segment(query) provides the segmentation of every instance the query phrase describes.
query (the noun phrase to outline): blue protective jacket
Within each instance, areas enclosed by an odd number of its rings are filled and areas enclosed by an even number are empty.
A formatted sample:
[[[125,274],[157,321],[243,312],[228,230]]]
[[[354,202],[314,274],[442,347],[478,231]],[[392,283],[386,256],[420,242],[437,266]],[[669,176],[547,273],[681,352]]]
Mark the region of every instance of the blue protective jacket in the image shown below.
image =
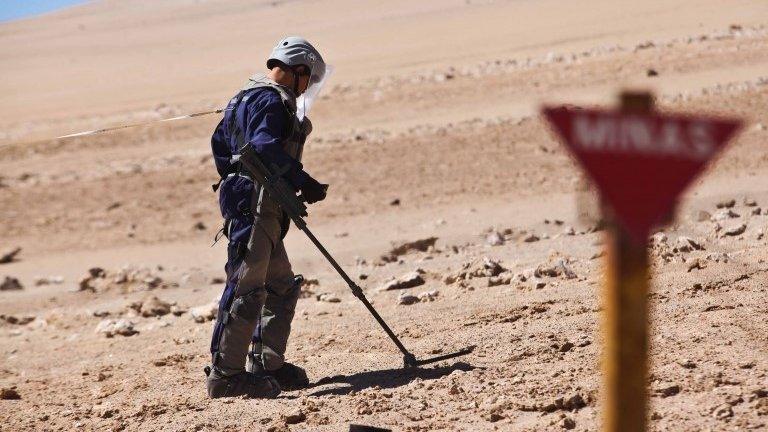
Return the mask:
[[[289,155],[283,148],[282,143],[291,129],[291,119],[279,95],[273,90],[263,87],[250,90],[251,95],[247,100],[237,105],[233,112],[227,112],[216,128],[211,139],[211,143],[217,169],[221,177],[225,177],[233,170],[227,155],[238,154],[237,145],[232,138],[234,133],[228,129],[231,120],[243,133],[244,140],[258,152],[266,162],[273,162],[282,167],[287,165],[292,167],[284,176],[296,189],[300,189],[309,177],[300,162]]]

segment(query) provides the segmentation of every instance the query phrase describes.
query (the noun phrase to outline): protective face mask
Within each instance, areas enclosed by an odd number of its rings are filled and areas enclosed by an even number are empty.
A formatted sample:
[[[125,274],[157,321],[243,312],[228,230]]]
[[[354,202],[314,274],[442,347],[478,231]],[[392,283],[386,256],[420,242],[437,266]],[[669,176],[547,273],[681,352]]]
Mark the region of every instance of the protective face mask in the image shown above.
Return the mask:
[[[297,100],[297,117],[301,122],[309,113],[313,104],[317,99],[323,87],[334,72],[334,67],[331,65],[326,65],[326,70],[322,80],[315,82],[311,80],[306,90]]]

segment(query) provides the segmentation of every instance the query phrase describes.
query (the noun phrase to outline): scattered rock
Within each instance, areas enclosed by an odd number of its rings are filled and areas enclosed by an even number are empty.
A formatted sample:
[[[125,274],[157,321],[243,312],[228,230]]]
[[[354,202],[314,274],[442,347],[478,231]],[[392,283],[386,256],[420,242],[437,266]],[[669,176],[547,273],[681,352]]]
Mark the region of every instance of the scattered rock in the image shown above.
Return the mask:
[[[171,304],[167,302],[161,300],[155,296],[150,296],[143,301],[142,301],[140,306],[138,310],[142,317],[148,317],[163,316],[171,313]]]
[[[134,328],[134,323],[125,319],[119,319],[117,320],[107,319],[101,321],[96,328],[96,332],[104,334],[108,338],[114,337],[116,335],[126,336],[131,336],[138,333]]]
[[[730,256],[726,253],[711,253],[706,256],[707,261],[713,261],[718,263],[722,262],[724,263],[728,263],[730,258]]]
[[[564,401],[563,408],[566,410],[572,411],[580,409],[587,405],[582,396],[578,392]]]
[[[330,293],[321,293],[316,296],[316,299],[319,301],[333,303],[340,303],[341,299],[334,294]]]
[[[723,420],[732,417],[733,413],[732,408],[730,404],[725,403],[718,406],[713,409],[712,414],[716,419]]]
[[[285,424],[296,424],[306,421],[306,415],[302,410],[298,409],[285,414],[283,413],[282,418]]]
[[[734,218],[738,218],[740,215],[732,210],[730,209],[723,209],[716,212],[710,217],[710,221],[715,222],[721,221]]]
[[[212,279],[211,277],[210,284],[212,285],[216,285],[226,283],[226,279],[222,277],[213,277]]]
[[[401,204],[401,200],[398,198],[392,199],[389,203],[390,206],[399,206]]]
[[[0,321],[4,321],[9,324],[16,325],[25,325],[35,320],[35,316],[28,315],[20,316],[8,315],[0,314]]]
[[[577,277],[576,273],[571,268],[568,264],[567,258],[559,257],[553,257],[556,259],[552,262],[541,264],[534,270],[533,275],[535,278],[552,277],[558,277],[562,276],[569,280]]]
[[[565,353],[565,352],[569,352],[574,346],[574,344],[570,342],[566,342],[559,347],[559,351]]]
[[[398,278],[390,280],[383,285],[379,290],[383,291],[412,288],[418,286],[425,284],[425,280],[421,275],[419,271],[414,271],[406,274]]]
[[[64,278],[61,276],[50,276],[46,277],[40,276],[36,276],[34,279],[34,286],[54,285],[58,285],[64,283]]]
[[[3,400],[20,400],[21,398],[20,394],[18,392],[15,388],[3,388],[1,389],[0,390],[0,399]]]
[[[492,231],[486,238],[486,243],[490,246],[498,246],[503,245],[505,241],[503,236],[498,232],[496,231]]]
[[[724,208],[731,208],[735,206],[736,200],[734,199],[725,199],[727,200],[723,200],[716,203],[716,207],[719,209]]]
[[[576,427],[576,423],[572,418],[565,416],[567,417],[562,418],[559,424],[561,428],[568,430],[574,429]]]
[[[679,385],[675,384],[676,385],[672,385],[655,390],[657,394],[664,398],[676,395],[681,392],[681,388]]]
[[[502,274],[488,278],[488,287],[491,287],[503,285],[510,285],[513,278],[513,275],[510,273],[502,273]]]
[[[6,276],[3,281],[0,285],[0,291],[4,291],[21,290],[24,288],[20,281],[16,278],[8,276]]]
[[[439,295],[439,291],[437,290],[430,290],[432,291],[427,291],[420,294],[418,296],[419,301],[423,302],[427,302],[434,301]]]
[[[0,264],[10,263],[16,260],[17,255],[22,251],[22,247],[17,247],[12,249],[0,252]]]
[[[198,221],[193,225],[193,229],[196,230],[200,231],[204,231],[206,230],[206,226],[202,221]]]
[[[218,313],[219,300],[215,298],[215,300],[205,305],[194,307],[189,309],[189,313],[191,317],[195,322],[199,323],[203,323],[207,321],[211,321],[215,319]]]
[[[689,359],[685,359],[678,362],[678,364],[682,367],[686,369],[694,369],[698,366],[697,365],[696,363]]]
[[[690,252],[696,250],[704,250],[704,248],[700,243],[689,237],[683,236],[678,236],[676,244],[676,251],[681,252]]]
[[[658,71],[652,68],[648,68],[650,69],[647,69],[646,74],[648,77],[654,77],[659,75]]]
[[[490,422],[496,422],[501,420],[504,419],[504,415],[503,417],[500,413],[494,411],[494,412],[489,413],[486,417],[486,419]]]
[[[758,216],[762,213],[762,209],[759,207],[754,207],[751,211],[751,215]]]
[[[536,242],[540,240],[540,237],[534,234],[530,234],[525,237],[524,237],[523,241],[527,243]]]
[[[499,262],[486,256],[480,259],[469,262],[465,262],[460,270],[456,273],[445,276],[443,280],[445,284],[452,284],[458,281],[464,281],[475,278],[487,277],[490,278],[497,276],[508,271]]]
[[[746,197],[744,197],[743,200],[743,205],[749,207],[755,207],[758,205],[756,201],[756,200]]]
[[[401,293],[398,297],[398,305],[411,305],[419,302],[420,301],[419,297],[405,293]]]
[[[697,222],[701,222],[710,221],[712,217],[712,215],[708,212],[703,210],[699,210],[696,215],[696,218],[695,218]]]
[[[737,224],[729,226],[725,228],[724,227],[723,234],[725,236],[736,236],[740,235],[744,233],[747,227],[748,226],[744,223],[740,223],[742,224]]]
[[[690,272],[697,269],[702,269],[706,268],[706,266],[701,259],[696,258],[688,262],[687,272]]]
[[[428,237],[430,238],[421,239],[414,241],[393,245],[391,249],[387,254],[380,257],[380,262],[385,263],[393,262],[397,261],[398,257],[411,252],[425,252],[434,247],[435,244],[438,239],[437,237]]]

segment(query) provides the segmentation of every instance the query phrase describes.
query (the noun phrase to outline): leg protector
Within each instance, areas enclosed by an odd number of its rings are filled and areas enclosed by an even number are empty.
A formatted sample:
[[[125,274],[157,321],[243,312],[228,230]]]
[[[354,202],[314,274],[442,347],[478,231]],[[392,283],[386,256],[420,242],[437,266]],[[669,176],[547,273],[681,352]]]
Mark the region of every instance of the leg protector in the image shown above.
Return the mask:
[[[299,275],[287,281],[272,281],[267,287],[267,294],[261,320],[259,326],[254,334],[252,355],[254,359],[258,357],[262,366],[270,372],[278,369],[284,364],[284,357],[291,329],[291,323],[295,313],[295,309],[300,293],[300,289],[303,282],[303,276]]]

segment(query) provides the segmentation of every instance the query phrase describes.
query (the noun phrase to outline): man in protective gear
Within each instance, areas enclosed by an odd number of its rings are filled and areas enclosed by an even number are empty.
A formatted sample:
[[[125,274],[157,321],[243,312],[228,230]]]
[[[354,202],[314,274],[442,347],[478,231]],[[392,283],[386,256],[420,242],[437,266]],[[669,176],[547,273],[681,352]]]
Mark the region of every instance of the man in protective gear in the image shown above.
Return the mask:
[[[306,114],[327,75],[327,67],[319,53],[309,42],[299,37],[286,37],[275,46],[267,62],[268,73],[254,75],[229,103],[223,118],[214,131],[211,142],[216,168],[222,179],[214,188],[218,188],[221,211],[225,220],[224,233],[228,239],[228,259],[225,267],[227,279],[211,341],[212,366],[206,368],[208,397],[244,396],[258,398],[274,398],[284,389],[305,387],[309,382],[304,370],[285,361],[284,356],[302,278],[294,275],[282,241],[288,229],[289,219],[276,202],[240,168],[238,158],[243,146],[252,146],[266,165],[278,167],[283,177],[309,203],[324,200],[328,185],[321,184],[304,171],[301,158],[304,143],[312,128]]]

